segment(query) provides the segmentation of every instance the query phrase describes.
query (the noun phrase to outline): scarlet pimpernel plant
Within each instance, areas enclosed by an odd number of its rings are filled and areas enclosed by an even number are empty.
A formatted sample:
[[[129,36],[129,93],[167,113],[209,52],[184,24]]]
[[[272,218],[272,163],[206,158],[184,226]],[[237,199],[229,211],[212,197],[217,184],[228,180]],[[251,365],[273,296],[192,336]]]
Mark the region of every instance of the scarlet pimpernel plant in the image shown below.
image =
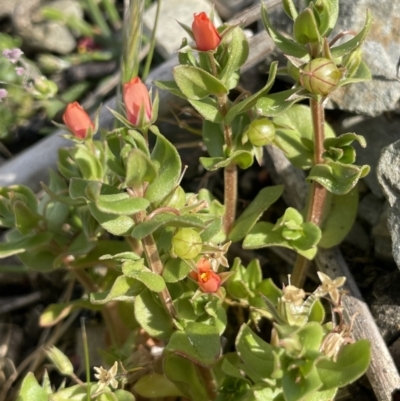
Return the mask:
[[[249,44],[241,25],[224,25],[217,28],[205,12],[194,14],[192,27],[181,24],[188,37],[183,39],[172,81],[158,81],[156,86],[184,99],[203,117],[202,137],[209,155],[199,159],[206,171],[224,170],[224,198],[222,204],[206,189],[187,194],[181,184],[182,166],[177,149],[157,128],[158,93],[148,91],[132,64],[131,40],[126,38],[121,87],[122,107],[112,112],[118,122],[116,129],[105,131],[76,103],[68,106],[63,117],[73,145],[59,151],[58,172],[52,172],[40,200],[26,187],[18,185],[0,189],[0,223],[10,229],[5,243],[0,244],[0,257],[17,255],[28,268],[44,272],[63,268],[86,289],[83,298],[50,306],[41,314],[41,326],[53,326],[77,308],[99,309],[107,326],[109,345],[103,367],[95,367],[97,381],[78,379],[68,358],[56,347],[47,352],[59,371],[77,384],[54,390],[46,374],[42,386],[31,372],[23,380],[18,401],[27,401],[34,390],[37,400],[134,400],[136,395],[152,399],[172,397],[197,401],[292,401],[333,400],[339,388],[359,378],[369,366],[370,344],[365,340],[353,341],[342,315],[343,279],[318,272],[321,283],[311,294],[302,289],[308,262],[315,257],[319,247],[329,248],[341,242],[354,219],[357,202],[356,182],[368,173],[368,166],[355,166],[354,140],[365,146],[364,138],[351,132],[337,137],[324,120],[324,103],[337,87],[369,79],[369,72],[360,55],[360,47],[370,28],[371,18],[368,13],[364,28],[350,40],[335,46],[336,41],[328,39],[338,18],[338,0],[310,0],[305,10],[298,10],[291,0],[284,0],[284,10],[293,21],[293,37],[284,36],[275,29],[264,6],[260,9],[266,30],[288,61],[280,71],[293,77],[292,89],[270,94],[278,69],[277,61],[271,64],[267,82],[258,92],[234,99],[230,95],[239,83],[240,69],[248,58]],[[276,222],[259,221],[263,213],[282,195],[282,185],[263,187],[238,218],[236,214],[238,169],[248,169],[255,162],[262,163],[264,145],[278,146],[295,166],[307,171],[310,193],[306,213],[289,207]],[[239,258],[231,260],[228,248],[239,241],[245,250],[278,245],[294,250],[298,256],[289,285],[277,284],[262,275],[260,264],[256,258],[244,266]],[[344,226],[332,223],[344,208],[355,211]],[[259,332],[263,318],[272,321],[271,333]],[[241,319],[237,330],[230,318],[239,307]],[[134,356],[147,347],[147,365]],[[296,103],[308,99],[310,106]],[[333,312],[326,314],[327,304]]]

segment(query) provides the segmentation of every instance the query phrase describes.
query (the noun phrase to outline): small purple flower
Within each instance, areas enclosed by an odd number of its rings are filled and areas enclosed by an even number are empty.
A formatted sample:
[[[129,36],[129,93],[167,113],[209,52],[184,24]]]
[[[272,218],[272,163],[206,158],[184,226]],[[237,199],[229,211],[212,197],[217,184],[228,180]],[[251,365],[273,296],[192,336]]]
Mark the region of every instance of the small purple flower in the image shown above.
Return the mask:
[[[22,67],[16,67],[15,70],[17,75],[20,76],[24,75],[25,73],[25,69]]]
[[[11,63],[15,64],[24,53],[23,53],[21,49],[17,48],[12,48],[14,49],[5,49],[3,52],[3,56],[10,60]]]
[[[2,102],[2,99],[7,97],[8,93],[6,89],[4,89],[0,88],[0,102]]]

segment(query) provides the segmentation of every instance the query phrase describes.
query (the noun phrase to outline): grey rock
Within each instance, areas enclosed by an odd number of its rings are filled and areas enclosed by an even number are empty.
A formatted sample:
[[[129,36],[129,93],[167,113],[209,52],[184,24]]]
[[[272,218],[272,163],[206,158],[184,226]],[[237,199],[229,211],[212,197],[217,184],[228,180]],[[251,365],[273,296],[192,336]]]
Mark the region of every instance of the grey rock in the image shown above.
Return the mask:
[[[362,250],[367,252],[369,250],[370,246],[370,242],[369,237],[366,232],[365,230],[360,223],[356,221],[347,235],[344,241]]]
[[[393,256],[398,267],[400,268],[400,166],[400,141],[397,141],[384,149],[380,158],[377,170],[377,174],[379,182],[388,201],[389,205],[387,220],[388,229],[390,233],[392,241],[392,248]]]
[[[400,96],[400,83],[396,77],[396,66],[400,53],[399,21],[400,17],[400,2],[396,1],[356,0],[352,1],[340,1],[340,6],[338,23],[332,36],[342,31],[349,30],[360,31],[364,25],[367,8],[371,11],[373,18],[372,28],[363,46],[364,60],[369,67],[374,78],[370,81],[346,86],[333,92],[330,99],[333,104],[341,109],[371,116],[376,116],[386,111],[397,109]]]
[[[363,45],[363,59],[370,68],[372,76],[371,81],[349,85],[339,88],[332,93],[326,107],[331,108],[338,108],[348,111],[371,116],[377,116],[386,111],[397,110],[400,97],[400,82],[396,76],[396,67],[400,54],[400,33],[399,29],[400,11],[400,1],[352,0],[339,0],[339,15],[336,27],[328,39],[333,39],[338,33],[348,30],[360,31],[364,25],[368,8],[373,16],[371,31]],[[290,35],[293,33],[293,22],[287,18],[281,7],[275,11],[270,10],[269,15],[274,26]],[[351,35],[346,35],[342,41],[351,40]],[[296,5],[305,1],[295,1]],[[341,43],[342,39],[336,43]]]
[[[83,11],[78,1],[74,0],[60,0],[49,3],[46,3],[40,0],[16,0],[12,17],[15,33],[23,39],[24,45],[32,50],[53,52],[61,54],[69,54],[76,46],[76,42],[74,37],[70,30],[61,22],[47,20],[42,17],[40,9],[44,6],[50,6],[60,10],[67,15],[70,15],[79,18],[83,18]]]
[[[0,18],[2,18],[7,17],[11,15],[15,6],[15,0],[0,0]]]
[[[215,3],[216,8],[220,16],[224,18],[224,19],[228,19],[232,17],[238,12],[247,7],[251,6],[254,2],[254,0],[216,0]]]
[[[371,299],[371,311],[384,338],[388,342],[390,342],[400,334],[399,326],[400,300],[399,293],[400,272],[395,271],[390,273],[385,274],[377,279],[373,287],[373,299]]]
[[[364,136],[367,142],[367,148],[362,148],[356,144],[357,160],[357,164],[362,165],[367,164],[371,166],[371,171],[364,179],[366,183],[376,197],[383,198],[383,194],[376,175],[376,169],[382,149],[400,138],[400,118],[395,116],[390,120],[384,116],[374,118],[362,116],[345,118],[336,129],[337,134],[348,132],[353,132]]]
[[[393,261],[392,242],[391,235],[388,228],[388,208],[386,208],[380,217],[378,223],[374,227],[372,231],[372,235],[374,240],[374,248],[375,256],[379,259],[385,261]]]
[[[209,14],[213,7],[212,3],[206,0],[162,0],[160,14],[156,34],[156,50],[167,60],[176,53],[181,45],[183,38],[188,36],[178,23],[178,21],[191,27],[193,20],[193,14],[202,12],[203,11]],[[156,1],[144,14],[143,24],[144,32],[150,35],[153,29],[157,6]],[[214,21],[217,27],[222,23],[219,17],[215,12],[214,17]]]
[[[366,221],[369,225],[374,226],[378,222],[383,209],[383,204],[382,200],[378,199],[373,193],[369,193],[360,201],[358,211],[358,217]]]

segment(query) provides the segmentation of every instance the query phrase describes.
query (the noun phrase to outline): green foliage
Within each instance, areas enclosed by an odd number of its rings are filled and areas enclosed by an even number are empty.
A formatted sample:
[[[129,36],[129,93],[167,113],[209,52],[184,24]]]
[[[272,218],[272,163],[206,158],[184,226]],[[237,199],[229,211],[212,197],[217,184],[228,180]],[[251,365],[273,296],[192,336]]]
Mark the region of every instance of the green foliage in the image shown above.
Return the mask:
[[[257,92],[249,95],[239,87],[240,70],[248,58],[250,45],[240,25],[224,25],[216,31],[206,14],[197,17],[219,43],[213,51],[197,52],[185,38],[179,51],[179,65],[173,68],[173,81],[157,82],[158,86],[186,100],[204,120],[200,132],[208,154],[199,160],[210,173],[223,168],[224,184],[223,202],[219,202],[206,188],[189,194],[181,187],[182,163],[177,148],[157,129],[158,94],[151,105],[152,120],[134,127],[121,110],[110,110],[119,126],[107,133],[95,117],[95,131],[100,133],[79,139],[69,135],[72,145],[59,151],[58,173],[52,172],[40,198],[23,185],[0,188],[0,224],[8,229],[5,242],[0,243],[0,258],[17,255],[28,268],[44,272],[63,268],[86,289],[81,298],[50,305],[42,313],[40,322],[45,328],[58,324],[74,311],[84,308],[101,312],[108,329],[111,346],[101,353],[111,368],[95,367],[97,381],[55,389],[45,373],[42,387],[30,372],[23,380],[18,400],[135,401],[130,385],[141,398],[181,397],[194,401],[328,401],[334,398],[338,388],[354,381],[367,370],[370,358],[370,346],[367,340],[352,341],[350,329],[343,315],[344,277],[332,278],[317,271],[322,284],[308,294],[294,282],[284,286],[266,277],[259,260],[253,259],[243,264],[238,257],[232,262],[229,250],[232,242],[242,241],[244,250],[275,246],[287,247],[299,254],[298,260],[314,258],[319,248],[335,246],[346,236],[356,216],[358,197],[355,185],[368,172],[369,166],[357,166],[353,141],[365,146],[364,138],[351,132],[337,137],[323,119],[323,104],[332,91],[341,86],[367,79],[369,72],[361,57],[361,45],[370,28],[370,14],[362,31],[347,42],[331,48],[326,36],[331,33],[338,17],[338,0],[308,1],[303,11],[291,0],[283,0],[283,9],[293,21],[293,38],[281,35],[272,25],[264,5],[261,10],[262,21],[271,38],[288,59],[286,71],[295,78],[292,89],[270,94],[277,72],[278,62],[271,63],[267,83]],[[263,164],[263,147],[278,146],[294,166],[310,171],[307,181],[319,183],[327,189],[325,212],[317,222],[313,209],[301,212],[289,207],[277,221],[268,221],[265,212],[283,193],[283,185],[263,187],[235,220],[237,205],[236,182],[237,168],[247,169],[256,161]],[[123,83],[132,78],[138,68],[135,52],[141,32],[129,26],[132,36],[126,38],[123,59]],[[71,361],[56,347],[46,352],[61,373],[78,382]],[[87,0],[87,6],[105,41],[110,40],[111,32],[96,2]],[[32,84],[38,98],[53,96],[56,88],[42,76]],[[271,321],[271,333],[258,332],[264,318]],[[196,36],[189,26],[180,24],[191,38]],[[329,321],[332,312],[326,313],[327,304],[335,311],[335,321]],[[47,9],[47,16],[55,19],[64,17]],[[304,99],[309,99],[312,107],[295,104]],[[110,10],[111,1],[103,0],[104,9]],[[160,344],[161,358],[154,354]],[[118,23],[112,11],[109,20]]]
[[[255,225],[246,236],[243,243],[244,249],[256,249],[271,246],[281,246],[295,250],[308,259],[312,259],[315,255],[317,251],[316,247],[321,237],[321,231],[316,225],[310,222],[304,222],[303,218],[299,212],[292,208],[288,208],[285,213],[278,221],[275,225],[265,222],[260,222]]]

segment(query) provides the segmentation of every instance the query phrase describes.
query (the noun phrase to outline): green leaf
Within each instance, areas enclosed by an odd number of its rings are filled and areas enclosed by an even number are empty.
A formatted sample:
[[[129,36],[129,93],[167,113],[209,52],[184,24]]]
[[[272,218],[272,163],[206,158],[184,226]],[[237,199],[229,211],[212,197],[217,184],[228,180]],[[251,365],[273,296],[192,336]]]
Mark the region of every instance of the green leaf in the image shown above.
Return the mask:
[[[45,389],[42,388],[37,381],[33,373],[29,372],[25,377],[22,383],[17,400],[18,401],[48,401],[48,395]]]
[[[174,383],[173,383],[165,376],[161,374],[157,373],[151,373],[144,376],[140,377],[138,381],[134,384],[134,389],[140,396],[153,399],[154,398],[177,397],[184,396],[179,390]]]
[[[187,277],[187,276],[191,270],[190,266],[186,262],[179,258],[169,258],[165,265],[163,272],[163,276],[164,280],[168,283],[172,283],[177,282]]]
[[[61,174],[67,179],[71,179],[75,177],[81,177],[80,171],[77,165],[74,161],[71,154],[71,149],[62,148],[58,150],[58,158],[57,167]]]
[[[60,390],[53,394],[52,401],[87,401],[87,390],[86,386],[82,386],[80,383],[71,387],[64,388]],[[89,384],[90,388],[90,394],[93,395],[98,389],[98,383],[94,384]]]
[[[259,337],[246,325],[242,325],[236,339],[236,349],[240,357],[246,366],[246,372],[248,371],[252,372],[261,379],[265,378],[266,379],[270,377],[274,369],[273,347],[264,341]]]
[[[200,161],[205,169],[209,171],[214,171],[220,168],[226,167],[232,163],[237,164],[240,168],[245,169],[249,168],[253,163],[253,155],[249,151],[241,150],[237,150],[232,153],[228,158],[222,157],[201,157]]]
[[[72,301],[65,303],[61,303],[51,304],[41,313],[39,322],[41,327],[49,327],[53,326],[69,315],[74,310],[83,308],[93,310],[98,310],[101,308],[94,305],[87,299],[80,299]]]
[[[338,87],[353,83],[357,83],[366,81],[370,81],[372,78],[371,72],[369,68],[366,63],[362,60],[361,61],[356,72],[351,77],[340,80],[338,84]]]
[[[134,228],[131,234],[133,238],[142,239],[147,236],[151,234],[159,228],[166,226],[177,227],[188,227],[205,228],[204,222],[199,218],[195,216],[191,215],[185,215],[179,216],[173,213],[169,212],[163,212],[165,213],[160,213],[154,216],[152,219],[139,224]]]
[[[369,165],[358,166],[343,164],[336,162],[329,162],[327,163],[314,165],[310,172],[309,176],[305,179],[308,181],[315,181],[322,185],[330,192],[336,195],[342,195],[346,194],[352,190],[360,179],[364,177],[369,173],[370,169]]]
[[[165,282],[161,276],[151,271],[143,265],[143,261],[138,261],[134,262],[130,261],[123,262],[122,270],[124,275],[128,277],[133,278],[139,281],[145,285],[148,289],[155,292],[159,292],[163,291],[166,287]]]
[[[127,193],[120,193],[122,194],[103,195],[99,195],[96,200],[95,203],[97,207],[100,212],[112,214],[117,215],[133,215],[145,209],[151,204],[147,199],[130,197]]]
[[[235,222],[228,236],[229,240],[236,242],[243,239],[262,215],[281,195],[283,191],[283,186],[281,185],[262,188],[257,195]]]
[[[296,369],[285,371],[282,380],[282,385],[285,398],[286,401],[297,401],[304,400],[307,395],[311,394],[320,388],[322,384],[318,374],[317,370],[314,366],[306,377],[300,375],[298,370]]]
[[[317,391],[313,393],[308,395],[307,400],[308,401],[330,401],[334,400],[338,389],[334,388],[329,390],[323,391]]]
[[[367,9],[366,21],[362,30],[355,36],[351,39],[340,45],[331,48],[331,53],[334,58],[337,58],[349,53],[362,45],[371,28],[372,20],[371,10]]]
[[[265,5],[263,4],[261,11],[262,20],[265,28],[271,38],[279,49],[285,54],[289,54],[295,57],[302,58],[307,54],[307,50],[306,46],[300,44],[292,40],[287,38],[278,32],[272,25],[269,19],[267,11]]]
[[[207,149],[208,153],[211,157],[222,157],[224,154],[224,150],[223,152],[225,141],[222,126],[223,125],[210,122],[206,120],[203,122],[202,131],[202,135],[203,141]]]
[[[135,401],[135,397],[134,396],[131,392],[121,389],[116,389],[118,390],[115,390],[114,394],[117,400],[118,401]]]
[[[106,194],[117,194],[122,197],[126,196],[117,189],[117,188],[103,183],[99,181],[89,180],[84,179],[80,178],[71,178],[69,186],[69,193],[71,198],[75,200],[78,199],[92,200],[98,197],[99,193]]]
[[[128,252],[123,252],[112,255],[110,254],[105,254],[100,257],[99,260],[103,260],[112,259],[120,261],[124,261],[128,260],[132,261],[136,261],[140,260],[140,255],[139,257],[136,253],[127,251]]]
[[[292,0],[284,0],[282,1],[284,10],[289,17],[293,20],[295,20],[297,16],[298,15],[297,10]]]
[[[102,305],[106,303],[114,300],[125,301],[132,301],[137,294],[143,289],[143,285],[139,283],[135,279],[124,276],[118,276],[112,286],[110,290],[102,292],[94,293],[90,293],[90,300],[93,304]]]
[[[120,236],[129,235],[132,230],[134,226],[134,222],[132,218],[128,216],[122,215],[118,215],[109,213],[105,213],[99,210],[97,206],[93,202],[88,204],[89,209],[92,215],[105,230],[114,235]]]
[[[295,105],[285,112],[274,118],[274,122],[277,126],[275,136],[275,144],[284,152],[286,157],[291,161],[294,166],[303,169],[307,169],[314,165],[313,136],[313,132],[311,116],[311,111],[309,107],[304,105]],[[329,125],[325,123],[325,134],[326,138],[335,138],[334,132]]]
[[[164,357],[164,371],[167,376],[179,389],[189,399],[193,401],[209,401],[209,397],[207,393],[205,385],[197,369],[196,365],[189,360],[179,355],[170,354]]]
[[[258,99],[256,105],[257,111],[260,115],[268,117],[275,117],[284,112],[290,109],[295,103],[306,98],[303,96],[292,96],[300,90],[297,88],[287,90],[262,97]]]
[[[221,72],[219,75],[219,79],[229,88],[227,89],[232,89],[235,85],[233,86],[229,85],[232,74],[238,70],[246,62],[249,52],[249,46],[248,41],[244,32],[241,27],[237,26],[229,33],[229,41],[226,49],[227,55],[227,60],[223,63],[223,67]]]
[[[116,262],[112,259],[114,255],[116,260],[119,260],[117,255],[126,254],[124,253],[130,254],[132,253],[127,251],[132,248],[126,242],[118,240],[98,240],[96,243],[96,247],[87,254],[77,259],[71,263],[71,267],[76,268],[80,268],[90,266],[94,266],[100,264],[104,265],[108,267],[116,267]],[[136,259],[140,259],[138,255]],[[126,259],[130,259],[127,256]],[[102,261],[99,263],[100,259]]]
[[[206,98],[199,100],[188,99],[189,103],[195,108],[197,112],[201,114],[204,119],[210,121],[214,123],[220,123],[223,119],[223,117],[219,110],[217,102],[214,98],[207,97]]]
[[[339,10],[339,0],[323,0],[317,5],[314,4],[314,10],[319,18],[319,25],[318,27],[320,35],[323,36],[328,37],[334,28],[336,24],[338,18]]]
[[[320,238],[320,230],[314,225],[309,225],[313,223],[304,223],[302,227],[303,229],[302,237],[293,241],[285,239],[282,235],[282,228],[277,230],[273,224],[265,222],[260,222],[256,224],[245,238],[243,242],[243,249],[257,249],[272,246],[280,246],[295,250],[310,260],[315,256],[316,250],[316,245]]]
[[[165,197],[178,185],[178,181],[181,173],[181,161],[178,153],[176,149],[159,131],[157,127],[151,125],[150,129],[157,138],[156,143],[151,155],[151,159],[154,163],[159,165],[158,175],[148,186],[145,193],[145,198],[153,203],[161,200]]]
[[[95,401],[118,401],[116,397],[113,393],[109,392],[103,392],[95,398]]]
[[[8,257],[14,255],[20,254],[24,252],[32,250],[46,244],[53,238],[53,234],[49,233],[39,233],[37,234],[25,235],[9,241],[0,243],[0,259]]]
[[[142,184],[145,182],[151,183],[157,176],[157,169],[155,165],[145,153],[140,150],[136,148],[131,151],[128,156],[125,162],[126,166],[126,174],[124,184],[127,187],[134,187]]]
[[[224,119],[226,124],[230,124],[234,119],[238,115],[244,113],[248,111],[255,106],[258,100],[268,93],[272,86],[275,80],[278,64],[278,62],[272,62],[270,66],[269,74],[268,79],[265,86],[260,90],[256,93],[241,101],[232,106],[229,110]]]
[[[304,45],[308,43],[314,43],[320,41],[320,35],[315,17],[313,11],[309,8],[305,8],[297,17],[294,22],[293,29],[293,34],[296,41]]]
[[[172,335],[169,342],[165,348],[165,352],[177,354],[189,359],[195,363],[204,366],[210,367],[216,363],[221,353],[221,346],[219,333],[216,327],[201,323],[192,322],[188,322],[185,328],[185,331],[175,331]]]
[[[51,232],[57,232],[65,222],[69,214],[69,205],[62,201],[53,198],[51,194],[60,193],[67,193],[68,188],[65,180],[52,170],[49,173],[50,178],[48,190],[46,194],[41,200],[38,210],[46,219],[47,230]],[[62,198],[67,199],[71,201],[70,197],[62,196]]]
[[[159,89],[166,90],[175,95],[181,98],[186,99],[186,97],[179,88],[175,81],[154,81],[154,83]]]
[[[174,67],[173,72],[174,78],[179,88],[188,99],[200,100],[212,94],[219,96],[218,95],[228,94],[228,90],[222,82],[209,73],[198,67],[187,65],[182,65]]]
[[[77,145],[71,152],[74,160],[80,171],[82,175],[82,177],[88,180],[103,180],[103,170],[100,162],[96,156],[91,152],[83,145]]]
[[[267,278],[269,279],[265,279],[258,285],[257,290],[263,294],[275,307],[278,303],[279,298],[281,298],[283,294],[281,289],[278,288],[274,283],[271,278]]]
[[[316,322],[320,324],[323,324],[326,315],[324,306],[323,305],[320,299],[317,299],[312,305],[312,306],[309,312],[308,321],[311,322]]]
[[[321,229],[322,229],[322,237],[317,246],[324,248],[331,248],[341,243],[353,226],[357,214],[358,204],[358,192],[357,188],[351,189],[351,191],[344,195],[329,195],[326,204],[328,206],[325,211],[327,218],[323,222]]]
[[[222,227],[222,218],[218,216],[209,215],[205,215],[204,218],[208,220],[207,225],[207,226],[200,234],[203,243],[208,242],[212,240],[221,233]]]
[[[141,293],[136,296],[134,303],[134,313],[136,319],[140,325],[149,335],[159,339],[169,339],[173,331],[173,327],[171,318],[160,302],[157,296],[147,289],[144,289]]]
[[[323,384],[322,390],[328,390],[338,387],[342,387],[354,381],[364,374],[369,367],[371,347],[368,340],[362,339],[353,344],[348,344],[343,347],[338,354],[336,362],[328,358],[320,360],[317,364],[318,373]]]
[[[20,233],[24,235],[30,233],[34,229],[39,227],[40,223],[44,220],[42,216],[35,212],[30,209],[24,202],[20,201],[15,201],[13,204],[13,209],[15,216],[15,224],[16,228],[20,231]]]
[[[324,332],[322,327],[320,323],[314,322],[309,322],[305,324],[305,325],[298,329],[295,333],[299,340],[303,348],[307,350],[313,350],[317,351],[319,350],[324,336]]]

